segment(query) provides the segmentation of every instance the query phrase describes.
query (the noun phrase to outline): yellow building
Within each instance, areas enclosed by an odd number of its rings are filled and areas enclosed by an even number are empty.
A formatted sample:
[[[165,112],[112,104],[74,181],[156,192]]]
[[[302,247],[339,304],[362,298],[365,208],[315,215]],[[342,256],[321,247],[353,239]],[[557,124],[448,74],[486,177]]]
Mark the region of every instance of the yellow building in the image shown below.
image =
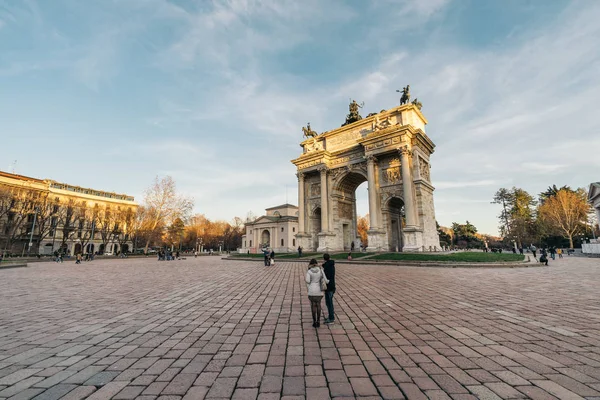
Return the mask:
[[[39,179],[0,171],[0,252],[17,255],[30,254],[48,255],[57,251],[73,255],[78,253],[113,254],[133,251],[131,238],[135,223],[135,216],[138,205],[131,196],[75,186],[46,179]]]

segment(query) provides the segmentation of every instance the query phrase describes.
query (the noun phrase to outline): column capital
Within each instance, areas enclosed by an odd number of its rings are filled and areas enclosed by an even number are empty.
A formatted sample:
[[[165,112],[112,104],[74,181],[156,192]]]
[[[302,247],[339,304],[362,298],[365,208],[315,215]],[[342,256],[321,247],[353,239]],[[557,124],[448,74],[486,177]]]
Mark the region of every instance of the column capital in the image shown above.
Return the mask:
[[[326,165],[322,165],[317,168],[317,169],[322,175],[327,173],[329,170],[327,166]]]
[[[409,156],[413,153],[412,152],[408,145],[405,145],[397,148],[398,151],[401,156]]]
[[[368,155],[364,157],[366,159],[367,163],[373,164],[373,163],[377,162],[377,157],[376,157],[373,155]]]
[[[296,175],[299,181],[304,179],[304,178],[306,174],[303,172],[297,172]]]

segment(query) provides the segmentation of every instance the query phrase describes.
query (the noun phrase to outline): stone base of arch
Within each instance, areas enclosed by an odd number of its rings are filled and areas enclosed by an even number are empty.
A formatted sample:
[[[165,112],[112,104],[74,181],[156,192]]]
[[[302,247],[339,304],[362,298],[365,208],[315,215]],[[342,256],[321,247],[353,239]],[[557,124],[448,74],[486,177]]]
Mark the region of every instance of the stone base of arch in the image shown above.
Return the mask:
[[[403,229],[404,242],[403,251],[406,252],[418,252],[423,251],[423,229],[416,227],[412,227],[408,226]]]
[[[387,239],[387,234],[385,231],[377,230],[367,230],[368,242],[367,252],[380,252],[389,250],[389,245]]]
[[[318,252],[326,252],[336,250],[338,250],[338,246],[336,242],[336,235],[332,233],[326,233],[322,232],[317,235],[318,237],[319,245],[317,249]]]

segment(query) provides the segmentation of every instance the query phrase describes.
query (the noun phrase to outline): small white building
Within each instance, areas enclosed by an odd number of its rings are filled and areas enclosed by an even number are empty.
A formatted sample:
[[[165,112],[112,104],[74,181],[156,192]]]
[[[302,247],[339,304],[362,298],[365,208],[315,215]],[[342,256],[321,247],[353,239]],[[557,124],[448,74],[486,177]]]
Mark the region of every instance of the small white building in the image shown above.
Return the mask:
[[[600,223],[600,182],[596,182],[590,184],[588,195],[588,200],[594,209],[596,214],[597,222]],[[582,244],[582,249],[583,253],[594,254],[600,254],[600,240],[596,239],[594,240],[590,240],[590,243]]]
[[[262,216],[251,222],[247,222],[245,226],[246,234],[242,236],[242,247],[238,251],[241,253],[257,253],[266,247],[274,250],[276,254],[280,253],[295,252],[298,246],[296,242],[296,235],[298,231],[298,207],[290,204],[284,204],[279,206],[268,208],[265,210],[267,214]]]

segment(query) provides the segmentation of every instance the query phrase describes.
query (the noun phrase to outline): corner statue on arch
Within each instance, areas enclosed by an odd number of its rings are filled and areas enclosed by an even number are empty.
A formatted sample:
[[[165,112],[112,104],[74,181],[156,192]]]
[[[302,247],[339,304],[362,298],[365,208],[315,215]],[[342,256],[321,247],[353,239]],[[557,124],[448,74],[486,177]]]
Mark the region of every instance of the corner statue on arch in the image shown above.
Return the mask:
[[[402,88],[401,105],[378,113],[372,113],[363,119],[358,111],[365,106],[352,100],[349,106],[349,113],[343,126],[318,135],[308,126],[302,129],[306,140],[300,143],[303,153],[291,162],[297,167],[298,185],[298,224],[297,243],[306,251],[347,251],[362,245],[358,234],[355,191],[358,186],[366,181],[369,187],[369,223],[367,251],[441,251],[437,232],[433,198],[434,187],[430,179],[430,159],[435,146],[424,130],[427,122],[421,111],[422,103],[416,99],[410,102],[410,86]]]

